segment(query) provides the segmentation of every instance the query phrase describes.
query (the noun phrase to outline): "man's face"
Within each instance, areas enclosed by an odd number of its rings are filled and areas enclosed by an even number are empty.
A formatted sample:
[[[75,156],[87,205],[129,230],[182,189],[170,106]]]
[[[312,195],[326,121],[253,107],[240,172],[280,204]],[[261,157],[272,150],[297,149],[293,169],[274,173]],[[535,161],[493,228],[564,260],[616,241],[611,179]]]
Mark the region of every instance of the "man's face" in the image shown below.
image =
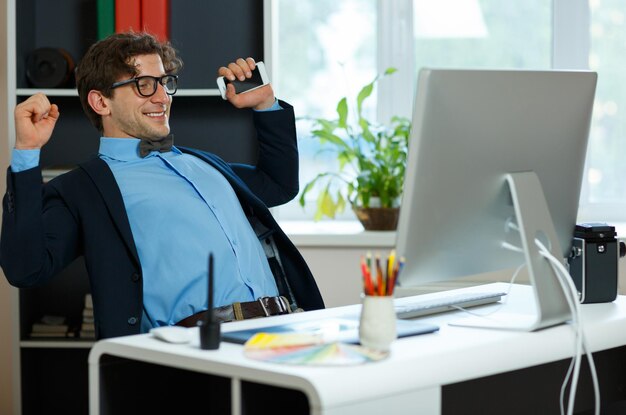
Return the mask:
[[[172,97],[166,94],[163,86],[159,84],[154,95],[145,98],[139,94],[135,84],[131,83],[114,89],[112,96],[109,100],[110,114],[103,117],[104,136],[111,137],[126,138],[131,137],[143,139],[157,139],[168,135],[170,131],[169,118]],[[147,75],[158,77],[166,75],[160,55],[156,54],[140,55],[133,57],[132,61],[138,72],[137,77]],[[127,76],[116,80],[121,81],[131,78]]]

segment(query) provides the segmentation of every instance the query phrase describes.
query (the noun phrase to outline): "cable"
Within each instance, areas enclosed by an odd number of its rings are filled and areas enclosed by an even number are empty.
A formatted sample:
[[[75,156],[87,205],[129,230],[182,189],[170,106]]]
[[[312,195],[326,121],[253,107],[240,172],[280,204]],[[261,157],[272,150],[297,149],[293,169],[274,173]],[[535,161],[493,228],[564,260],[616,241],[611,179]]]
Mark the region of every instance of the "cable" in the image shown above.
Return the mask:
[[[567,408],[568,415],[573,414],[576,391],[580,369],[582,354],[585,353],[589,364],[594,391],[594,414],[599,415],[600,411],[600,402],[599,385],[594,361],[585,339],[581,320],[580,319],[581,314],[577,291],[570,274],[561,261],[560,261],[548,250],[542,242],[536,239],[535,242],[539,249],[541,255],[548,260],[564,293],[567,302],[572,314],[572,324],[575,328],[576,340],[575,356],[573,358],[561,388],[560,401],[561,414],[564,412],[563,403],[564,391],[571,375],[570,392]]]
[[[539,253],[548,261],[563,292],[572,316],[571,324],[575,333],[575,351],[562,384],[559,397],[560,413],[563,415],[565,411],[564,404],[564,397],[567,384],[570,383],[570,390],[567,407],[567,415],[573,415],[576,392],[583,353],[587,356],[594,392],[594,415],[600,415],[600,398],[599,385],[594,360],[585,339],[582,324],[580,320],[581,313],[578,292],[568,271],[560,260],[552,254],[540,240],[535,239],[535,243],[539,249]],[[485,317],[499,310],[508,299],[508,295],[514,281],[521,270],[526,264],[524,263],[517,268],[510,282],[505,301],[501,303],[499,307],[486,314],[481,314],[470,311],[459,306],[453,306],[457,309],[479,317]],[[515,252],[524,253],[524,249],[504,241],[501,247]],[[519,231],[516,226],[508,225],[513,229]]]
[[[527,264],[523,263],[515,270],[508,284],[508,287],[504,296],[504,299],[500,302],[496,308],[492,309],[486,313],[478,313],[456,305],[451,305],[452,308],[462,311],[474,316],[481,317],[486,317],[497,312],[508,302],[509,296],[511,290],[515,280],[521,271]]]
[[[535,239],[535,244],[538,246],[540,254],[547,259],[565,296],[569,308],[572,315],[572,320],[571,324],[575,333],[575,353],[571,361],[560,391],[559,401],[561,414],[564,414],[564,400],[565,390],[571,376],[570,391],[568,402],[568,415],[573,414],[576,392],[580,370],[580,367],[583,353],[586,355],[589,365],[594,391],[594,414],[599,415],[600,411],[600,398],[599,385],[594,360],[585,339],[582,324],[580,320],[581,315],[578,294],[577,290],[569,273],[561,261],[552,254],[539,239]],[[524,253],[523,249],[507,242],[503,242],[502,247],[509,250],[520,253]],[[510,283],[509,287],[509,291],[518,273],[525,264],[523,264],[517,270]],[[480,317],[481,315],[464,309],[460,307],[454,307]],[[515,230],[520,230],[515,226],[509,223],[509,227]]]

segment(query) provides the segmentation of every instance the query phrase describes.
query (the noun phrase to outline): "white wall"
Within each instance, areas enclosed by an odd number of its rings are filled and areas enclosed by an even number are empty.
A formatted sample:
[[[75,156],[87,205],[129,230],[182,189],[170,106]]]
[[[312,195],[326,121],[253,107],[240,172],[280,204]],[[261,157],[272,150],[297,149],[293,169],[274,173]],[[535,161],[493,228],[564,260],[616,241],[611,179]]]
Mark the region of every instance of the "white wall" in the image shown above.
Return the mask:
[[[0,414],[10,414],[13,410],[13,363],[14,357],[13,322],[17,320],[13,312],[11,293],[11,289],[0,269]],[[7,73],[9,62],[7,55],[7,4],[6,0],[0,0],[0,47],[0,177],[0,195],[4,195],[6,182],[6,168],[9,163],[9,114],[13,114],[8,107],[8,77]],[[0,204],[0,215],[3,208]]]
[[[302,245],[297,243],[297,238],[293,238],[308,264],[317,282],[327,307],[333,307],[358,303],[361,301],[362,283],[359,265],[360,257],[368,250],[377,251],[383,254],[388,253],[391,246],[387,244],[372,247],[332,246],[327,247]],[[474,280],[465,280],[454,283],[448,283],[431,284],[415,290],[407,289],[400,289],[396,294],[400,296],[409,295],[438,290],[455,288],[461,286],[499,281],[508,281],[510,274],[495,273],[491,274],[485,274]],[[620,258],[619,266],[618,293],[626,296],[626,258]],[[527,283],[529,278],[522,272],[517,279],[517,283]]]

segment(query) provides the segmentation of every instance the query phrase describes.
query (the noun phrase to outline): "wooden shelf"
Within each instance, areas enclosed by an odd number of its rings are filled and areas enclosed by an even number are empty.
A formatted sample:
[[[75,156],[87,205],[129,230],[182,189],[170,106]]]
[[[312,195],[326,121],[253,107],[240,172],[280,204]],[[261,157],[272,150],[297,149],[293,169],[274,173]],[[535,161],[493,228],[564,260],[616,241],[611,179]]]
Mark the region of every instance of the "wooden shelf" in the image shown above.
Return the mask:
[[[24,340],[20,341],[20,347],[27,348],[48,348],[71,349],[89,349],[95,344],[95,340],[61,340]]]

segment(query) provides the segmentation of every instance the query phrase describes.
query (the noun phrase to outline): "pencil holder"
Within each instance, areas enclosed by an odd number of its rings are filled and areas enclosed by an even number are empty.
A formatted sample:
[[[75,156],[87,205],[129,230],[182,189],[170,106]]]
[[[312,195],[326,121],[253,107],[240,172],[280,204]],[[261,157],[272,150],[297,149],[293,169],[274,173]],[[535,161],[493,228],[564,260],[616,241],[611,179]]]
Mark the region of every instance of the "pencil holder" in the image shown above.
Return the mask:
[[[359,331],[360,343],[366,347],[382,351],[388,351],[392,342],[396,339],[397,335],[396,326],[396,317],[393,299],[393,296],[364,296],[363,301],[360,319]]]

